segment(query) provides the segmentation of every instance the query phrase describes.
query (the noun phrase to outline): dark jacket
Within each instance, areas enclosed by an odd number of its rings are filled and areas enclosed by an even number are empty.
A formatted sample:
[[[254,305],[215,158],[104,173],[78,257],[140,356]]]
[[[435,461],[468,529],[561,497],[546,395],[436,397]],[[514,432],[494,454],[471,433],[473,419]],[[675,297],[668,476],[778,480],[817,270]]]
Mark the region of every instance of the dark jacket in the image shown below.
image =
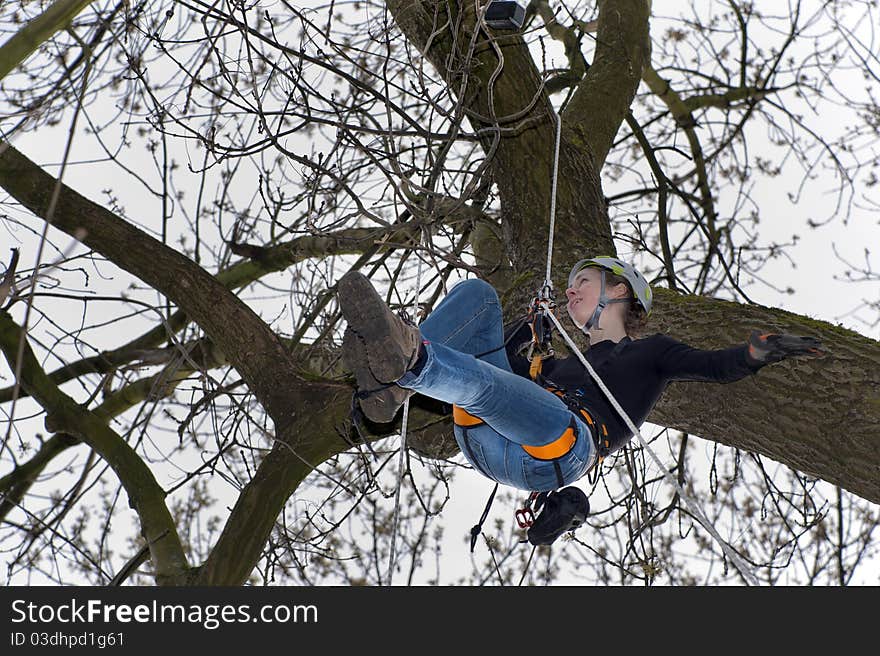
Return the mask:
[[[644,422],[669,383],[673,381],[734,382],[754,373],[761,367],[749,364],[746,358],[747,344],[719,350],[702,350],[694,348],[660,333],[635,340],[625,337],[618,345],[608,340],[597,343],[584,352],[585,357],[620,405],[637,427]],[[584,408],[607,426],[612,451],[617,450],[634,436],[578,358],[573,355],[565,358],[544,359],[541,373],[546,382],[577,397]],[[507,356],[515,373],[529,378],[529,362],[525,356],[516,354],[517,347],[530,338],[529,326],[524,326],[525,331],[519,331],[507,342]]]

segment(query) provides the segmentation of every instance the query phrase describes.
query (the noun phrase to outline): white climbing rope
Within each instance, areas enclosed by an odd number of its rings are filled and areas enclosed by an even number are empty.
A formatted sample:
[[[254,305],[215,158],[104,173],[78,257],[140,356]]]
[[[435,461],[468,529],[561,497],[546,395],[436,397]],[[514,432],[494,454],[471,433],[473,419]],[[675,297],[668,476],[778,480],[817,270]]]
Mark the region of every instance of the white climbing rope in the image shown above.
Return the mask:
[[[400,434],[399,461],[398,479],[395,494],[395,504],[393,514],[389,561],[388,576],[388,586],[392,586],[393,574],[396,562],[396,539],[399,521],[400,497],[404,473],[404,468],[406,460],[406,442],[409,411],[409,395],[403,405],[403,409]],[[420,315],[419,298],[421,284],[423,260],[419,256],[416,280],[416,289],[413,304],[412,314],[414,322],[419,323],[418,319]]]
[[[556,112],[556,133],[554,158],[552,174],[550,215],[548,247],[546,270],[544,284],[544,289],[548,290],[552,289],[551,271],[553,247],[553,240],[555,232],[556,199],[557,193],[558,167],[561,136],[561,116]]]
[[[757,579],[752,571],[739,555],[717,532],[697,504],[691,499],[649,446],[638,428],[627,414],[567,333],[553,312],[550,304],[548,290],[552,290],[551,271],[556,208],[557,183],[561,128],[561,116],[556,113],[556,136],[552,178],[550,220],[548,243],[547,265],[544,285],[539,302],[544,311],[551,319],[571,350],[578,358],[632,433],[639,441],[661,471],[666,479],[671,483],[697,520],[719,544],[726,555],[749,584],[758,585]]]

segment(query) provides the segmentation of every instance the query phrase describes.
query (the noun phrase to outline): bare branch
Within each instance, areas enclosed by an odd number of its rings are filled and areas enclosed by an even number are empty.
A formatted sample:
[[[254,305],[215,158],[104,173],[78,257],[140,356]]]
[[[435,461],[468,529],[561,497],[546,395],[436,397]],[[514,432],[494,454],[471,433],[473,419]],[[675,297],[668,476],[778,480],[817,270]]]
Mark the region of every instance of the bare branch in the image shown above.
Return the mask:
[[[188,564],[180,543],[176,528],[165,503],[165,494],[143,461],[126,442],[95,414],[85,409],[56,387],[42,370],[18,327],[5,312],[0,312],[0,345],[9,364],[14,370],[21,340],[25,341],[21,371],[21,384],[45,408],[47,428],[75,436],[96,451],[111,467],[128,493],[129,503],[138,514],[157,572],[157,582],[161,584],[182,584],[188,576]]]

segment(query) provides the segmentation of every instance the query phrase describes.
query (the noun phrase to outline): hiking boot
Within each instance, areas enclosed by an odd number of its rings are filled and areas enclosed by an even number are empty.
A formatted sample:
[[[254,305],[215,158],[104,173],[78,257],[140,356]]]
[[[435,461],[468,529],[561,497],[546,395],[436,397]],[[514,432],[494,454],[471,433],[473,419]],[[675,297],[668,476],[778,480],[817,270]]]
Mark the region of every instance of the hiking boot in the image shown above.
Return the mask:
[[[357,396],[359,405],[363,413],[370,421],[378,423],[389,423],[393,421],[397,412],[407,399],[414,392],[394,384],[381,383],[370,372],[365,348],[361,339],[348,327],[345,331],[342,344],[342,358],[348,368],[354,373],[358,390]]]
[[[422,339],[418,328],[405,322],[391,311],[364,275],[356,272],[350,272],[341,278],[338,284],[338,298],[341,310],[352,332],[362,341],[368,371],[380,383],[393,383],[414,366],[417,360]],[[357,368],[364,365],[354,362],[350,363],[357,377]]]
[[[569,486],[556,491],[552,491],[543,498],[543,506],[536,502],[536,509],[540,508],[541,512],[527,532],[527,539],[533,545],[550,545],[565,532],[577,530],[585,521],[590,511],[589,501],[586,495],[581,489],[574,486]]]

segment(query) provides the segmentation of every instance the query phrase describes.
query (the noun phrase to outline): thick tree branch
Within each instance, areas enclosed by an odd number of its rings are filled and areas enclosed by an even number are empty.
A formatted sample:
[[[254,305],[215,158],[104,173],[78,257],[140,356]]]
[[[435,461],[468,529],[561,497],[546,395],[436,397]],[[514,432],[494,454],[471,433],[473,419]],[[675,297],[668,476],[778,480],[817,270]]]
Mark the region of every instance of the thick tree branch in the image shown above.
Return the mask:
[[[684,431],[746,451],[759,453],[807,474],[838,485],[874,503],[880,502],[880,391],[880,343],[846,329],[778,309],[694,296],[683,296],[658,288],[649,329],[664,332],[701,348],[720,348],[743,342],[754,329],[820,337],[830,354],[819,360],[793,359],[763,368],[758,374],[733,384],[708,386],[704,383],[672,383],[648,420],[652,422]]]
[[[57,32],[67,27],[70,23],[92,0],[57,0],[39,16],[29,22],[0,47],[0,81],[4,78],[7,74],[22,63],[43,43],[50,38]]]
[[[649,28],[650,0],[600,0],[595,56],[581,83],[566,108],[565,120],[573,131],[575,140],[590,150],[596,170],[601,170],[616,135],[630,108],[644,70],[650,60],[650,45]]]
[[[312,235],[304,235],[288,241],[270,246],[230,244],[231,250],[248,258],[234,264],[216,274],[216,280],[229,290],[240,289],[271,273],[283,271],[294,265],[310,259],[317,259],[349,254],[362,254],[374,251],[376,246],[389,240],[419,233],[418,223],[403,220],[388,227],[372,228],[353,228]],[[177,310],[161,324],[132,340],[114,349],[61,366],[48,375],[58,385],[88,373],[106,373],[118,367],[137,361],[144,352],[155,349],[168,339],[169,333],[176,334],[188,324],[189,318],[183,310]],[[474,219],[487,217],[473,208],[464,206],[448,218],[452,221],[460,220],[460,216],[469,216]],[[0,404],[13,399],[14,386],[0,389]],[[19,399],[27,393],[19,390]]]
[[[20,383],[46,411],[46,426],[50,431],[67,433],[84,442],[104,459],[113,470],[129,497],[129,504],[137,513],[142,526],[142,531],[156,569],[158,584],[177,585],[186,582],[189,568],[173,519],[165,503],[165,492],[158,484],[149,469],[133,449],[99,417],[82,406],[57,388],[41,368],[25,339]],[[20,340],[24,339],[20,328],[6,312],[0,311],[0,345],[11,368],[15,370]]]
[[[293,373],[293,361],[277,336],[249,307],[194,262],[62,184],[52,224],[106,257],[165,295],[197,322],[229,359],[276,422],[282,421],[302,390]],[[56,180],[7,143],[0,142],[0,185],[35,215],[44,218]]]
[[[254,257],[237,263],[220,272],[215,276],[218,282],[230,290],[239,289],[270,273],[281,271],[305,259],[364,252],[375,240],[389,233],[391,229],[376,229],[350,229],[323,235],[309,235],[272,246],[255,249]],[[94,373],[107,373],[118,367],[138,361],[145,352],[154,350],[168,339],[169,333],[176,334],[188,324],[189,318],[183,310],[177,310],[161,324],[132,340],[114,349],[64,365],[49,374],[52,381],[59,385],[85,374]],[[14,386],[0,389],[0,404],[13,399]],[[20,390],[19,399],[24,395]]]

